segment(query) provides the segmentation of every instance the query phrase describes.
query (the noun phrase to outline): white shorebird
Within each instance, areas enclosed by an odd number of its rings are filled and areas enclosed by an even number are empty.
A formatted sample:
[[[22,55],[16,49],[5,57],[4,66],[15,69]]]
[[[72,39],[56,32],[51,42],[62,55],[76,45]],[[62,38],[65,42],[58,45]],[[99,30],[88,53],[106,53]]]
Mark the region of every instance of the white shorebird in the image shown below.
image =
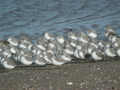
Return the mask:
[[[98,42],[98,48],[101,48],[99,49],[104,50],[106,43],[107,42],[101,40],[99,41]]]
[[[45,58],[41,57],[37,56],[34,62],[36,65],[43,66],[47,64],[47,62],[43,59]]]
[[[30,35],[29,37],[26,33],[25,35],[21,35],[19,38],[19,48],[24,49],[26,49],[31,50],[33,45],[32,43],[32,39],[30,37]]]
[[[87,49],[87,53],[91,55],[91,54],[93,50],[97,49],[96,46],[89,44]]]
[[[80,59],[86,59],[86,53],[87,55],[86,49],[82,48],[78,53]]]
[[[78,42],[75,49],[74,48],[74,53],[73,54],[76,58],[80,58],[79,55],[79,51],[82,50],[83,46],[82,47],[82,42]]]
[[[105,36],[108,37],[111,35],[116,35],[115,31],[111,26],[107,26],[105,29]]]
[[[6,49],[5,48],[3,52],[2,52],[4,57],[10,58],[12,55],[11,51],[7,48]]]
[[[54,57],[56,56],[54,56],[50,59],[52,59],[52,64],[55,65],[60,66],[69,61],[70,61],[71,58],[67,56],[61,55],[61,56]]]
[[[68,40],[77,40],[78,38],[77,37],[77,33],[73,32],[68,32],[67,35]]]
[[[5,57],[5,59],[4,57],[1,61],[1,65],[2,64],[4,68],[9,69],[13,69],[17,66],[16,65],[15,61],[10,58]]]
[[[83,43],[79,43],[77,46],[77,47],[74,52],[74,56],[80,59],[85,59],[86,58],[86,54],[88,53],[88,50],[87,52],[88,48],[87,44]]]
[[[59,65],[57,66],[63,65],[63,64],[71,61],[72,59],[73,58],[69,55],[63,52],[63,54],[57,56],[53,56],[52,59],[52,64],[55,65]]]
[[[54,39],[55,35],[51,33],[45,32],[43,35],[43,37],[47,40],[54,40],[55,38]]]
[[[54,65],[61,65],[64,64],[65,62],[68,62],[66,60],[68,60],[68,57],[67,56],[63,57],[64,55],[62,55],[63,54],[63,49],[64,49],[64,42],[63,42],[63,38],[59,36],[59,37],[56,38],[59,39],[59,40],[53,40],[53,41],[51,41],[48,43],[48,47],[46,51],[46,55],[44,56],[44,58],[49,63]],[[59,41],[59,40],[61,40]],[[62,39],[62,40],[61,39]],[[65,60],[64,60],[65,59]]]
[[[96,31],[94,30],[89,30],[88,29],[87,34],[91,39],[96,39],[98,36]]]
[[[61,56],[61,60],[62,58],[65,62],[69,62],[73,59],[70,55],[62,53],[64,54],[62,55]]]
[[[116,52],[114,47],[112,47],[112,43],[108,41],[105,42],[104,51],[105,55],[109,57],[115,57],[116,56]]]
[[[47,64],[46,60],[44,60],[44,57],[42,52],[40,55],[36,55],[35,58],[34,62],[36,65],[43,66]]]
[[[43,56],[44,60],[48,63],[46,64],[52,64],[52,59],[51,59],[54,55],[54,53],[53,52],[45,51],[47,52],[43,52]]]
[[[115,57],[116,56],[116,52],[114,48],[110,47],[105,48],[105,51],[104,51],[107,56],[110,57]]]
[[[3,67],[7,69],[11,69],[15,68],[16,64],[15,64],[14,60],[11,59],[12,54],[9,49],[8,45],[10,44],[5,41],[0,41],[0,62]]]
[[[66,42],[74,48],[76,48],[78,41],[73,40]]]
[[[64,37],[60,35],[61,36],[58,36],[54,39],[56,40],[49,41],[48,45],[47,50],[50,51],[52,50],[55,56],[56,56],[62,53],[63,50],[65,46],[65,41]]]
[[[66,44],[70,45],[75,48],[77,44],[78,38],[77,33],[73,32],[68,32],[67,35],[67,40],[65,41],[65,45],[68,45]]]
[[[34,45],[32,48],[31,53],[32,51],[33,55],[40,55],[42,52],[43,51]]]
[[[24,49],[31,50],[33,45],[31,42],[23,42],[21,41],[20,45],[19,43],[19,48]]]
[[[47,48],[48,41],[42,37],[40,37],[35,43],[36,47],[37,47],[42,50],[45,51]]]
[[[114,29],[113,29],[109,26],[107,27],[106,28],[105,35],[108,39],[110,41],[113,43],[116,41],[117,41],[118,36],[119,37],[116,33]]]
[[[49,41],[47,47],[47,49],[52,49],[56,48],[56,44],[57,44],[56,40],[52,40],[54,41]]]
[[[63,51],[65,53],[72,56],[74,53],[74,48],[69,45],[66,45]]]
[[[9,37],[7,41],[12,45],[14,46],[18,46],[19,44],[19,40],[17,38],[13,37]]]
[[[102,42],[96,39],[94,39],[89,43],[88,48],[88,54],[92,55],[91,56],[95,61],[102,60],[104,56],[104,42]]]
[[[64,46],[65,42],[65,38],[61,35],[57,36],[56,35],[56,40],[60,45]]]
[[[120,57],[120,47],[117,47],[116,50],[117,55]]]
[[[104,55],[104,53],[98,49],[94,49],[91,54],[91,56],[95,61],[102,60]]]
[[[82,42],[83,43],[88,43],[89,42],[89,38],[88,35],[83,32],[80,32],[78,35],[78,41]]]
[[[33,53],[29,51],[23,50],[21,50],[19,56],[19,60],[22,64],[27,65],[31,65],[33,62]]]
[[[60,50],[62,50],[62,48],[60,48],[60,44],[59,46],[58,42],[55,41],[57,40],[52,40],[54,41],[49,41],[46,51],[49,53],[54,54],[52,55],[57,55]]]
[[[19,48],[24,49],[31,50],[33,45],[32,43],[28,43],[22,42],[19,44]]]
[[[116,38],[118,39],[113,43],[112,47],[113,45],[113,48],[115,48],[117,55],[120,56],[120,39]]]
[[[117,38],[115,42],[112,43],[112,45],[114,48],[119,47],[120,47],[120,38]]]
[[[116,40],[117,42],[117,35],[110,35],[108,38],[108,40],[112,42],[113,44]]]
[[[94,47],[97,48],[99,47],[98,42],[99,44],[99,41],[95,39],[93,41],[92,39],[89,43],[89,45]]]
[[[9,49],[12,54],[19,54],[19,48],[14,46],[11,46],[10,44],[10,49]]]

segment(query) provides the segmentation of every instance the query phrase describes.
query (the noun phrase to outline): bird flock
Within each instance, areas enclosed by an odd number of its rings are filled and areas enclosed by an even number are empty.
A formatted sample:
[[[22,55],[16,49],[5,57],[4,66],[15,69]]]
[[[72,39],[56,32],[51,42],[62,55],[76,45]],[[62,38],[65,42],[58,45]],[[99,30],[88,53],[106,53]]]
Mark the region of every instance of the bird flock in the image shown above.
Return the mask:
[[[43,66],[49,64],[60,66],[66,63],[70,62],[74,60],[79,60],[77,61],[88,59],[92,59],[90,60],[97,61],[104,60],[104,57],[110,57],[112,58],[117,56],[120,57],[120,36],[115,32],[116,31],[109,26],[105,28],[105,32],[104,35],[106,39],[104,40],[99,39],[99,34],[94,30],[87,30],[84,32],[77,32],[71,31],[67,32],[64,36],[62,35],[57,35],[50,33],[46,32],[38,38],[33,42],[31,38],[27,35],[22,35],[17,38],[18,37],[12,36],[8,37],[8,39],[6,40],[0,40],[0,65],[7,69],[13,69],[19,64],[26,66],[30,66],[30,65],[34,64],[38,66]]]

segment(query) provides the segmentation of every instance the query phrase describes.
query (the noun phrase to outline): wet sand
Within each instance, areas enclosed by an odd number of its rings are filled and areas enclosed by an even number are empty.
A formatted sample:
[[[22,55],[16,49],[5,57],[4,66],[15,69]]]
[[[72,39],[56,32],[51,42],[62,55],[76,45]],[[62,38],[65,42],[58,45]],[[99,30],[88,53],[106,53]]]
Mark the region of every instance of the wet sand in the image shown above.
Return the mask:
[[[13,70],[0,70],[0,90],[119,90],[120,88],[120,61],[112,61],[110,62],[106,62],[88,63],[68,64],[58,67],[56,66],[36,67],[32,68],[33,67],[28,67],[20,69],[21,68],[17,68]]]

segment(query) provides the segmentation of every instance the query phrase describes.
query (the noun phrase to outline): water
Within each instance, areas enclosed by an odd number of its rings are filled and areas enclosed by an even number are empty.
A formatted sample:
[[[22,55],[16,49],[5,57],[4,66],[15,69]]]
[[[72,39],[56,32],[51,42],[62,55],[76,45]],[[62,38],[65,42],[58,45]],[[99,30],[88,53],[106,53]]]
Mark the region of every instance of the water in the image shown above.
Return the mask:
[[[55,33],[63,34],[65,32],[65,28],[72,28],[76,30],[76,31],[80,31],[84,30],[83,27],[88,28],[93,28],[92,25],[97,23],[98,27],[93,29],[101,33],[101,36],[103,36],[104,28],[104,26],[109,25],[113,26],[117,31],[119,34],[120,32],[120,18],[120,1],[118,0],[72,0],[6,0],[0,0],[0,38],[6,38],[9,36],[14,35],[18,35],[21,33],[26,33],[32,36],[35,36],[47,31]]]

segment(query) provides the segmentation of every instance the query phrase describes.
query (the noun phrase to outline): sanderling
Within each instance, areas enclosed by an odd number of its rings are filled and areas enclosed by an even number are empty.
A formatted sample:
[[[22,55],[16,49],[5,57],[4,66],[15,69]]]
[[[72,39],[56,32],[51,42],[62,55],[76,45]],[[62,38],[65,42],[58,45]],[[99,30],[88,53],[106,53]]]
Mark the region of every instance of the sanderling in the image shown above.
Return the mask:
[[[98,45],[99,41],[94,39],[95,40],[90,41],[89,44],[90,45],[96,48],[100,47]]]
[[[54,40],[55,38],[54,39],[55,35],[51,33],[45,32],[43,35],[43,37],[47,40]]]
[[[43,53],[39,54],[41,55],[35,55],[35,58],[33,63],[35,63],[37,65],[43,66],[47,64],[46,60],[44,60]]]
[[[52,60],[52,64],[55,65],[59,66],[62,65],[68,61],[65,61],[69,59],[65,56],[66,57],[62,56],[58,56],[56,57],[54,56],[50,59]]]
[[[71,41],[66,44],[68,44],[72,46],[74,48],[76,48],[78,41],[72,40]]]
[[[120,38],[117,38],[115,42],[112,43],[112,45],[114,48],[119,47],[120,47]]]
[[[88,35],[83,32],[80,32],[79,36],[78,34],[78,41],[81,41],[83,43],[88,43],[89,42],[89,38]]]
[[[45,51],[47,47],[48,42],[42,37],[40,37],[35,43],[36,47],[37,47],[42,50]]]
[[[79,56],[79,51],[80,50],[76,49],[75,48],[73,56],[77,58],[81,58]]]
[[[68,45],[70,45],[75,48],[77,44],[78,36],[77,38],[77,33],[73,32],[68,32],[67,36],[67,40],[65,42],[65,46]]]
[[[65,53],[69,55],[73,55],[74,53],[74,48],[69,45],[66,45],[63,51]]]
[[[110,35],[108,38],[108,40],[112,42],[113,44],[116,40],[117,42],[117,35]]]
[[[84,50],[80,50],[79,52],[78,50],[79,59],[85,59],[86,53]]]
[[[33,45],[31,41],[27,41],[26,39],[26,42],[22,42],[22,40],[19,45],[19,48],[24,49],[26,49],[31,50]]]
[[[14,46],[10,46],[10,52],[13,54],[18,54],[19,52],[19,48],[18,48]]]
[[[97,49],[96,46],[89,44],[87,49],[87,53],[90,54],[91,54],[93,50]]]
[[[52,49],[56,48],[57,41],[56,43],[55,39],[54,41],[49,41],[47,47],[47,49]]]
[[[97,38],[97,36],[98,36],[96,31],[94,30],[88,30],[87,33],[88,36],[93,39]]]
[[[41,57],[37,56],[34,63],[37,65],[42,66],[46,65],[46,62],[43,57]]]
[[[115,43],[113,42],[117,41],[118,36],[115,31],[115,30],[110,27],[107,27],[106,30],[105,35],[110,42]]]
[[[79,58],[79,53],[78,55],[79,51],[83,48],[82,46],[82,42],[78,42],[75,49],[74,50],[74,54],[73,52],[74,57]]]
[[[63,49],[59,47],[61,46],[58,44],[59,43],[55,41],[57,40],[52,40],[54,41],[50,41],[48,44],[46,51],[52,54],[57,55],[60,50],[61,50]]]
[[[32,39],[29,37],[31,36],[29,36],[25,34],[26,35],[21,35],[19,38],[19,48],[24,49],[32,50],[31,49],[33,45],[32,42]]]
[[[67,34],[67,38],[70,40],[77,40],[78,38],[77,39],[77,34],[74,32],[68,32]]]
[[[5,48],[3,52],[2,52],[4,57],[11,57],[12,55],[11,51],[9,50],[11,49],[6,48],[6,50]]]
[[[31,53],[32,51],[33,55],[40,55],[42,52],[43,51],[34,45],[32,48]]]
[[[60,44],[61,44],[61,45],[65,43],[65,38],[62,36],[60,35],[56,37],[56,41]]]
[[[43,56],[44,60],[48,63],[46,64],[51,64],[52,62],[51,58],[55,55],[54,54],[50,52],[45,51],[47,52],[43,52]]]
[[[20,56],[19,60],[22,64],[27,65],[31,65],[33,62],[33,53],[29,51],[21,50],[20,52]]]
[[[96,49],[92,51],[91,56],[95,61],[100,60],[104,59],[103,58],[103,54],[104,56],[103,52],[97,49]]]
[[[107,48],[109,47],[105,48],[105,51],[104,51],[107,56],[110,57],[115,57],[116,56],[116,52],[114,48],[111,47]]]
[[[107,26],[105,29],[106,31],[105,32],[105,36],[108,37],[111,35],[116,35],[115,31],[111,26]]]
[[[87,47],[88,49],[87,45],[82,43],[81,48],[82,46],[81,50],[80,47],[75,49],[74,54],[74,56],[80,59],[85,59],[86,57],[87,51]]]
[[[10,58],[5,57],[5,59],[4,57],[1,61],[1,65],[2,64],[4,68],[8,69],[12,69],[16,67],[16,65],[15,61]]]
[[[77,45],[74,51],[74,56],[77,58],[81,59],[85,59],[85,55],[87,54],[87,50],[88,46],[87,45],[89,44],[83,43],[79,41],[77,44]]]
[[[112,45],[113,48],[115,48],[117,55],[120,56],[120,39],[117,39],[117,41],[115,41]]]
[[[63,52],[62,56],[61,54],[61,59],[62,59],[66,62],[70,62],[73,58],[69,55]]]
[[[120,48],[117,48],[116,52],[119,57],[120,55]]]
[[[103,51],[105,47],[105,41],[100,40],[99,42],[98,40],[98,48],[102,49]]]
[[[14,46],[18,46],[19,44],[19,40],[17,38],[13,37],[9,37],[7,40],[10,44]]]

